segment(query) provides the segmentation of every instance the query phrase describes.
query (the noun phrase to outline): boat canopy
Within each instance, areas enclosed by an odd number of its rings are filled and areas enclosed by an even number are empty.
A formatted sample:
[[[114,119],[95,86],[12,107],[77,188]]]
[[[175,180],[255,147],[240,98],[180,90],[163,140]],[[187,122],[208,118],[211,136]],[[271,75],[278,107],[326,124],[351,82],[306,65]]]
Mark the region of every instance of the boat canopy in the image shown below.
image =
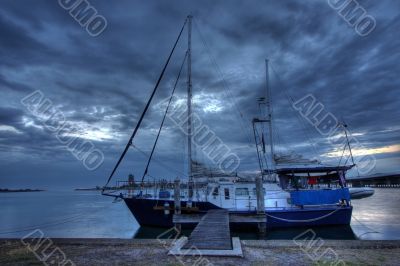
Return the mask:
[[[291,200],[292,204],[299,205],[304,205],[327,204],[335,204],[343,200],[350,201],[351,197],[348,188],[340,188],[342,189],[326,190],[299,190],[290,192],[291,196]]]

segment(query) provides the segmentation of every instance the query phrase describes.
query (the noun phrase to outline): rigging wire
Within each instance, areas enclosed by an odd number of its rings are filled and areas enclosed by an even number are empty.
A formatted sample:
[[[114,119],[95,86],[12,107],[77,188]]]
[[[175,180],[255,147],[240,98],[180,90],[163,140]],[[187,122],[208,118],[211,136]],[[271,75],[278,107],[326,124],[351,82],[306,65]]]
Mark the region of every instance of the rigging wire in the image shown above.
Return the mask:
[[[189,177],[185,173],[178,170],[177,169],[167,165],[159,160],[155,158],[153,158],[153,161],[157,163],[161,166],[171,171],[179,174],[185,177]],[[149,154],[133,144],[131,144],[131,146],[142,154],[147,157],[149,157]]]
[[[263,161],[260,156],[260,153],[257,148],[257,151],[259,159],[261,173],[259,174],[263,175],[264,168],[264,164]],[[257,137],[260,141],[260,135],[255,125],[254,124],[254,128],[255,140],[257,147],[260,143],[257,142]]]
[[[253,122],[252,124],[253,128],[254,140],[256,145],[256,149],[258,161],[259,162],[260,172],[262,178],[263,180],[263,164],[261,160],[258,148],[257,136],[257,132],[255,123]]]
[[[340,166],[342,159],[343,156],[346,149],[347,148],[349,148],[349,153],[347,156],[346,160],[344,164],[344,166],[347,165],[348,160],[351,158],[354,167],[355,165],[358,177],[360,177],[360,175],[358,167],[355,163],[354,160],[351,148],[349,139],[347,133],[348,132],[349,132],[351,138],[353,138],[351,131],[348,131],[347,130],[347,125],[344,123],[340,123],[339,126],[342,126],[344,130],[345,134],[346,142],[344,145],[344,149],[342,155],[340,159],[338,167],[339,166]],[[343,118],[342,119],[343,121]]]
[[[283,149],[281,147],[283,146],[283,142],[280,136],[278,128],[277,129],[275,120],[274,111],[274,106],[272,101],[270,99],[271,117],[271,124],[272,132],[269,133],[273,135],[274,143],[274,149],[275,153],[272,158],[274,161],[275,163],[275,155],[276,154],[278,153],[279,149]],[[269,84],[270,88],[269,87],[271,98],[273,98],[272,96],[273,90],[272,92],[271,87]],[[270,84],[272,83],[270,82],[269,82]]]
[[[296,116],[302,126],[302,130],[314,152],[317,158],[321,158],[320,157],[313,142],[312,143],[311,138],[309,134],[308,129],[305,125],[303,119],[298,112],[296,112]],[[283,89],[283,91],[287,99],[291,104],[292,109],[293,108],[294,100],[288,93],[287,89],[274,67],[271,64],[271,68],[276,76],[278,81],[281,85]]]
[[[358,167],[358,166],[359,165],[355,164],[352,151],[351,152],[350,142],[348,141],[348,137],[347,139],[350,152],[350,154],[353,165],[357,166],[356,167],[358,177],[360,177],[360,173]],[[355,139],[354,138],[350,130],[347,132],[349,132],[351,139]]]
[[[149,157],[147,163],[146,167],[141,179],[141,183],[143,184],[144,178],[148,172],[148,169],[155,150],[156,146],[158,142],[159,137],[161,133],[168,111],[173,98],[176,88],[180,78],[182,70],[186,60],[188,53],[189,52],[186,52],[182,63],[180,68],[172,91],[162,120],[157,136],[154,143]]]
[[[346,165],[350,157],[350,155],[348,155],[346,160],[344,164],[344,167]]]
[[[272,152],[271,157],[271,169],[269,167],[268,160],[266,156],[265,147],[265,142],[264,138],[265,134],[265,124],[263,123],[261,123],[261,134],[260,133],[257,132],[259,139],[261,135],[261,143],[263,147],[262,157],[265,162],[266,169],[268,170],[268,176],[270,177],[271,170],[274,163],[274,157],[273,159],[274,154]],[[268,129],[269,134],[272,134],[273,130],[272,130],[272,111],[271,111],[270,115],[271,115],[270,117],[267,117],[266,113],[264,116],[261,106],[263,103],[260,102],[259,105],[259,109],[261,118],[264,118],[269,119],[269,123],[271,123],[271,130]],[[271,104],[271,99],[268,99],[267,103],[266,104],[270,105],[270,109],[272,110]],[[268,144],[272,145],[274,144],[270,143]],[[270,92],[269,95],[271,94]]]
[[[347,148],[347,146],[345,143],[344,148],[342,154],[339,161],[338,168],[340,166],[342,159]],[[344,165],[346,165],[345,163]],[[346,161],[347,163],[347,160]]]
[[[272,100],[273,97],[272,96],[271,83],[272,82],[268,81],[269,82],[268,87],[269,85],[269,92],[271,100],[270,98],[268,101],[268,102],[270,106],[270,112],[271,116],[270,120],[271,126],[271,132],[268,133],[272,135],[272,139],[274,140],[274,154],[270,157],[273,161],[270,163],[274,164],[275,160],[275,154],[278,149],[277,150],[277,146],[275,143],[275,141],[277,141],[276,143],[280,143],[281,140],[280,139],[279,133],[276,126],[274,116],[274,108]],[[269,144],[272,145],[272,143]],[[269,70],[268,73],[269,75]]]
[[[239,123],[244,134],[248,139],[250,144],[252,142],[251,131],[251,127],[246,127],[246,122],[243,114],[235,101],[230,88],[224,77],[224,76],[220,68],[211,52],[211,50],[202,33],[195,19],[194,21],[195,28],[197,31],[199,35],[203,45],[206,51],[210,61],[217,72],[220,76],[223,85],[223,89],[224,93],[227,98],[230,98],[231,102],[239,115]]]
[[[163,77],[167,67],[169,64],[171,58],[179,41],[182,33],[184,29],[187,22],[186,18],[185,21],[181,29],[172,49],[169,55],[160,75],[153,90],[149,99],[145,107],[131,136],[124,150],[112,171],[106,183],[103,188],[102,193],[104,193],[106,187],[112,178],[119,165],[127,152],[132,143],[132,141],[135,136],[148,109],[156,91]]]
[[[265,153],[258,150],[258,147],[257,149],[257,153],[260,165],[261,174],[262,178],[264,175],[264,170],[267,169],[268,173],[268,180],[272,181],[271,173],[271,169],[269,169],[268,159],[266,157]],[[257,142],[257,136],[258,138],[259,139],[263,139],[259,137],[261,136],[260,135],[254,124],[255,143],[256,141],[257,148],[260,143]],[[261,140],[261,143],[264,147],[265,143]],[[262,154],[262,156],[260,156],[260,151]],[[264,134],[263,131],[261,134]],[[263,149],[264,151],[264,148]]]

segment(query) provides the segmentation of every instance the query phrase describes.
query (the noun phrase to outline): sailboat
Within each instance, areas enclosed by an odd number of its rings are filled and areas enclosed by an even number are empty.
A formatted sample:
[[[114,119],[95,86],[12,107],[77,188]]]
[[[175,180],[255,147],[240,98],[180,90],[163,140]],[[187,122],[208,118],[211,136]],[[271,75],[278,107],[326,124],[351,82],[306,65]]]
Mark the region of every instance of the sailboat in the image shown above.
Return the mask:
[[[350,170],[355,165],[333,166],[293,166],[281,167],[276,164],[267,166],[263,158],[266,153],[264,135],[259,133],[260,125],[265,124],[272,130],[272,117],[270,97],[259,99],[259,103],[266,105],[268,114],[248,122],[252,124],[259,167],[259,173],[252,177],[246,178],[230,173],[215,172],[192,160],[192,101],[191,54],[192,16],[188,15],[181,29],[157,82],[133,132],[102,190],[103,195],[122,199],[133,215],[141,226],[170,227],[174,226],[174,212],[179,208],[180,214],[203,214],[212,209],[226,209],[235,219],[229,220],[233,227],[247,227],[251,224],[244,218],[253,216],[261,217],[267,228],[305,226],[344,225],[350,225],[353,210],[350,193],[346,183],[346,171]],[[187,182],[167,180],[148,182],[144,182],[144,177],[147,171],[171,101],[168,104],[159,131],[148,160],[145,172],[140,182],[136,182],[132,179],[122,185],[119,183],[112,192],[108,185],[129,148],[133,146],[133,141],[147,112],[177,45],[185,28],[187,28],[188,39],[187,48],[181,68],[186,64],[187,70],[187,120],[188,166]],[[275,162],[279,159],[274,155],[271,132],[270,131],[271,162]],[[195,177],[203,175],[207,177],[205,182],[196,182]],[[266,75],[268,87],[268,60],[266,60]],[[180,206],[174,206],[177,198],[180,202]],[[173,188],[177,183],[179,190]],[[195,225],[185,224],[189,227]],[[174,87],[171,97],[175,91]]]

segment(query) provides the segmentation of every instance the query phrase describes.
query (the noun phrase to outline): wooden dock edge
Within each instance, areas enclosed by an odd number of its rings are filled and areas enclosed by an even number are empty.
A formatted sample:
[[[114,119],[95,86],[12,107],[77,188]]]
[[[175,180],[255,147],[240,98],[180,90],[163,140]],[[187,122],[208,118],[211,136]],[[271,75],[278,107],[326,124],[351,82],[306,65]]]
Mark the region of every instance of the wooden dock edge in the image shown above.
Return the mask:
[[[184,236],[180,238],[175,242],[174,242],[171,248],[168,253],[168,255],[179,256],[210,256],[233,257],[243,257],[243,253],[239,237],[232,237],[232,249],[226,250],[197,249],[196,247],[192,247],[189,249],[181,249],[188,241],[187,237]]]

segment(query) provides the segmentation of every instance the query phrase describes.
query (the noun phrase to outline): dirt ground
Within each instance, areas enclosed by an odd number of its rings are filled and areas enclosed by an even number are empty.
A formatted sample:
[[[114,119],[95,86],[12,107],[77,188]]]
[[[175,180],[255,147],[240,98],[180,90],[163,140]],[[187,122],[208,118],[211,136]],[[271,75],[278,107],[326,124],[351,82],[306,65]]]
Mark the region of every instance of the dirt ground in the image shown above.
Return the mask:
[[[2,239],[0,243],[0,265],[140,265],[258,265],[400,265],[400,241],[392,241],[328,240],[321,242],[300,241],[296,242],[289,240],[241,240],[244,258],[224,257],[204,257],[200,256],[176,257],[167,255],[168,249],[171,245],[171,240],[157,240],[135,239],[130,240],[122,239],[53,239],[38,243],[37,239]]]

